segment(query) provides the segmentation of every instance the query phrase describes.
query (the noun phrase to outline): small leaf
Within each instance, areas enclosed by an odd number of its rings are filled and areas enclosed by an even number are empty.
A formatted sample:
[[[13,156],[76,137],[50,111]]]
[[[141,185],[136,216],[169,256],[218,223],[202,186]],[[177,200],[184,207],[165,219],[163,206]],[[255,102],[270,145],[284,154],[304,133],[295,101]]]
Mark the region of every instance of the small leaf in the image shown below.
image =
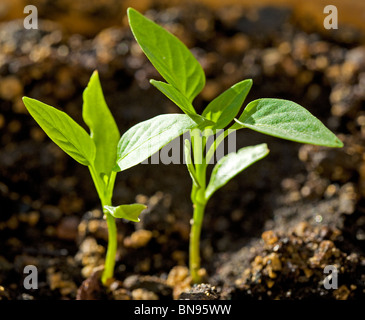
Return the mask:
[[[112,206],[109,206],[105,205],[104,208],[106,210],[114,217],[116,218],[120,218],[135,222],[139,222],[140,221],[139,216],[143,210],[144,210],[148,207],[142,204],[134,203],[136,204],[121,205],[116,207]]]
[[[117,149],[117,166],[113,169],[116,171],[122,171],[134,166],[145,160],[177,137],[189,130],[196,127],[196,123],[186,115],[180,114],[164,114],[137,124],[124,133],[119,142]]]
[[[120,134],[114,119],[105,101],[97,70],[93,72],[87,87],[84,91],[83,96],[84,103],[83,104],[83,119],[90,129],[90,135],[96,146],[96,154],[94,164],[96,170],[100,173],[104,173],[109,176],[115,164],[117,145],[120,138]]]
[[[250,102],[247,106],[240,117],[232,127],[232,129],[244,128],[248,128],[262,133],[280,138],[298,142],[324,146],[333,147],[342,147],[343,143],[328,129],[323,124],[323,123],[314,116],[307,110],[299,105],[291,101],[278,99],[261,99]]]
[[[23,97],[23,102],[31,115],[50,138],[65,152],[78,162],[86,166],[90,165],[94,161],[95,155],[95,146],[93,141],[84,129],[65,113],[53,107],[31,98]]]
[[[257,161],[265,157],[269,152],[266,144],[261,144],[254,146],[246,147],[241,149],[237,152],[230,153],[225,156],[217,163],[213,169],[209,183],[206,190],[205,195],[206,201],[210,198],[214,192],[226,184],[230,180],[242,171]]]
[[[205,74],[200,64],[189,50],[179,39],[163,28],[133,9],[129,7],[128,14],[130,26],[136,40],[148,58],[164,79],[178,90],[191,102],[201,91],[205,84]]]
[[[234,118],[238,113],[249,91],[252,86],[252,80],[248,79],[238,83],[234,85],[225,91],[212,101],[207,106],[202,114],[202,116],[217,123],[213,127],[213,129],[224,129]]]
[[[170,84],[158,81],[152,79],[150,81],[152,85],[153,85],[166,96],[172,101],[186,114],[197,123],[198,127],[199,126],[213,125],[214,123],[203,117],[197,114],[194,108],[184,95],[182,94],[175,88]]]
[[[196,176],[196,173],[194,165],[192,161],[191,154],[191,145],[189,140],[187,139],[185,139],[184,146],[184,150],[185,162],[187,166],[188,170],[194,184],[198,187],[200,187],[198,180]]]

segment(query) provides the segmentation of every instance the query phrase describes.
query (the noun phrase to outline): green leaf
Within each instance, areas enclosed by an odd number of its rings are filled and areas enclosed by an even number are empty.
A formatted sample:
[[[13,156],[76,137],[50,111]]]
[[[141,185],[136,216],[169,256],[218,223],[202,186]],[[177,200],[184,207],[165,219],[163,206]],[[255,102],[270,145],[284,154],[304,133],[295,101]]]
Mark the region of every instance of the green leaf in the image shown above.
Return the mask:
[[[117,166],[113,169],[116,171],[122,171],[134,166],[145,160],[170,142],[174,139],[190,129],[196,127],[196,123],[186,115],[180,114],[167,114],[161,115],[137,124],[124,133],[118,144],[117,151]]]
[[[158,81],[152,79],[150,81],[152,85],[153,85],[166,96],[172,101],[186,114],[194,121],[196,122],[198,126],[202,126],[213,125],[214,123],[203,117],[197,114],[194,108],[184,95],[182,94],[175,88],[170,84]]]
[[[134,203],[136,204],[121,205],[116,207],[112,206],[109,206],[105,205],[104,208],[106,210],[114,217],[116,218],[120,218],[128,220],[135,222],[139,222],[140,221],[139,216],[143,210],[144,210],[148,207],[142,204]]]
[[[252,80],[248,79],[238,83],[234,85],[225,91],[212,101],[207,106],[202,114],[202,116],[216,123],[213,127],[213,129],[224,129],[234,118],[238,113],[249,91],[252,86]]]
[[[248,128],[262,133],[280,138],[298,142],[324,146],[333,147],[342,147],[343,143],[328,129],[324,126],[322,122],[312,115],[309,111],[297,104],[288,100],[274,99],[259,99],[248,104],[236,124],[232,126],[233,129],[242,128]]]
[[[191,154],[191,145],[189,140],[187,139],[185,139],[184,144],[184,150],[185,162],[187,166],[188,170],[194,184],[198,187],[200,187],[197,177],[196,178],[196,173],[194,165],[192,161]]]
[[[120,138],[119,131],[112,115],[105,101],[101,85],[99,79],[98,72],[95,70],[91,77],[87,87],[84,91],[83,96],[84,103],[83,104],[83,119],[90,129],[90,135],[96,146],[96,154],[94,162],[94,165],[98,173],[103,173],[109,176],[112,170],[115,165],[117,145]]]
[[[230,180],[242,171],[257,161],[265,157],[269,152],[266,144],[262,144],[254,146],[246,147],[241,149],[237,152],[233,152],[228,154],[222,158],[220,160],[213,169],[209,183],[206,190],[205,195],[206,201],[210,198],[214,192],[226,184]]]
[[[129,7],[128,14],[130,26],[136,40],[148,58],[164,79],[178,90],[191,102],[201,91],[205,84],[205,74],[200,64],[189,50],[179,39],[163,28],[133,9]]]
[[[31,98],[23,97],[23,101],[30,114],[50,138],[64,151],[81,164],[87,166],[94,162],[95,155],[95,146],[92,140],[85,130],[70,117],[65,113],[53,107]]]

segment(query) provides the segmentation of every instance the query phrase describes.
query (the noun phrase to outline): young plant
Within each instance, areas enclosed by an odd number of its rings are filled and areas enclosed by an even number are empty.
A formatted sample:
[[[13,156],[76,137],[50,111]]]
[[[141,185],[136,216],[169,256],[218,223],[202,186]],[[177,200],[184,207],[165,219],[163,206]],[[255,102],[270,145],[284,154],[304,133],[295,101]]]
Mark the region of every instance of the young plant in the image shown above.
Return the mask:
[[[67,114],[53,107],[36,100],[23,96],[23,101],[29,112],[44,131],[59,147],[79,163],[88,167],[102,206],[104,215],[106,219],[108,228],[108,247],[101,281],[105,284],[113,277],[117,244],[117,234],[115,218],[121,218],[135,222],[139,222],[139,215],[147,207],[139,203],[116,206],[112,206],[112,196],[117,172],[122,171],[139,164],[172,140],[196,125],[188,116],[180,114],[173,114],[161,115],[133,126],[121,137],[114,119],[105,101],[97,72],[95,71],[91,77],[87,87],[84,91],[82,116],[90,131],[90,135]]]
[[[150,80],[152,84],[172,101],[187,115],[196,122],[195,130],[191,130],[191,147],[189,140],[185,140],[185,161],[193,182],[191,196],[194,210],[190,236],[189,265],[193,282],[197,283],[202,280],[199,274],[200,264],[200,234],[206,205],[213,193],[223,186],[231,179],[246,168],[266,156],[269,152],[266,144],[262,144],[243,148],[235,152],[229,153],[219,160],[212,170],[209,182],[207,182],[207,167],[220,143],[232,132],[245,128],[280,138],[298,142],[331,147],[343,147],[342,142],[314,116],[300,105],[290,101],[278,99],[260,99],[250,102],[243,111],[237,120],[236,117],[252,85],[252,80],[244,80],[232,86],[209,103],[201,115],[197,114],[192,104],[194,99],[205,86],[205,75],[203,69],[186,46],[176,37],[135,10],[129,7],[128,12],[129,21],[134,37],[150,61],[159,72],[166,82]],[[215,131],[222,129],[211,145],[205,150],[207,146],[207,140]]]

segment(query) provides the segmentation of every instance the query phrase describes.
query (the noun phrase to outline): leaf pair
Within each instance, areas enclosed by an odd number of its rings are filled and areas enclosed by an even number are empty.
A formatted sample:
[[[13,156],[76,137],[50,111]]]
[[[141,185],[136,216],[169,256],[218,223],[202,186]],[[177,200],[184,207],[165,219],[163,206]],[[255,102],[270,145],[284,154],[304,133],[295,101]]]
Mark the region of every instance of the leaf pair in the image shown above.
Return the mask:
[[[95,71],[91,77],[88,86],[85,90],[83,96],[84,101],[83,110],[83,119],[90,129],[90,135],[67,114],[53,107],[31,98],[23,97],[23,101],[29,112],[40,126],[46,133],[58,146],[75,160],[86,166],[95,166],[99,174],[102,173],[109,176],[115,164],[116,156],[116,147],[120,137],[119,132],[113,117],[110,112],[105,102],[97,72]]]

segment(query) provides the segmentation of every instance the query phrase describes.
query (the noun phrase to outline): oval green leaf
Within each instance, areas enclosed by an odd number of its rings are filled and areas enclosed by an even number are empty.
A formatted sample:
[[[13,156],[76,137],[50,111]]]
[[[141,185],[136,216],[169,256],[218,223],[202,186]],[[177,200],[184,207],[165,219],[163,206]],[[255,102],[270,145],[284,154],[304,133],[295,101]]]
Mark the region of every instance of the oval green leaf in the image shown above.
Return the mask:
[[[45,132],[60,148],[74,159],[83,165],[87,166],[93,163],[95,156],[95,146],[93,141],[84,129],[65,113],[53,107],[43,103],[37,100],[26,97],[23,97],[23,101],[30,114]]]
[[[96,146],[96,154],[94,162],[94,165],[99,174],[103,173],[109,176],[114,166],[115,166],[117,145],[120,138],[119,130],[105,100],[97,71],[94,71],[91,77],[87,87],[84,91],[83,96],[83,119],[90,129],[90,135]]]
[[[216,123],[213,127],[213,129],[224,129],[234,118],[238,113],[244,101],[252,86],[252,80],[248,79],[240,82],[234,85],[225,91],[208,104],[208,105],[203,112],[202,116]]]
[[[304,143],[332,147],[342,147],[343,143],[327,128],[323,124],[321,121],[314,116],[307,110],[301,106],[291,101],[279,99],[258,99],[248,104],[238,120],[232,127],[232,129],[247,128],[269,135],[284,139]]]
[[[145,160],[166,145],[171,141],[188,130],[196,127],[196,123],[188,116],[183,114],[164,114],[137,124],[123,134],[118,144],[117,151],[117,166],[113,169],[116,171],[122,171],[134,166]]]
[[[241,149],[237,152],[232,152],[220,159],[213,169],[209,183],[206,189],[205,194],[206,202],[212,196],[214,192],[226,184],[230,180],[242,171],[257,161],[263,158],[268,155],[269,151],[266,144],[261,144],[254,146],[246,147]]]
[[[116,207],[112,206],[109,206],[105,205],[104,208],[106,211],[110,213],[113,217],[125,219],[134,222],[138,222],[140,221],[139,216],[143,210],[144,210],[148,207],[144,205],[136,203],[136,204],[121,205]]]
[[[129,7],[128,15],[130,26],[136,40],[150,61],[165,80],[177,89],[191,102],[201,91],[205,84],[205,74],[200,64],[189,50],[179,39],[163,28],[133,9]]]

